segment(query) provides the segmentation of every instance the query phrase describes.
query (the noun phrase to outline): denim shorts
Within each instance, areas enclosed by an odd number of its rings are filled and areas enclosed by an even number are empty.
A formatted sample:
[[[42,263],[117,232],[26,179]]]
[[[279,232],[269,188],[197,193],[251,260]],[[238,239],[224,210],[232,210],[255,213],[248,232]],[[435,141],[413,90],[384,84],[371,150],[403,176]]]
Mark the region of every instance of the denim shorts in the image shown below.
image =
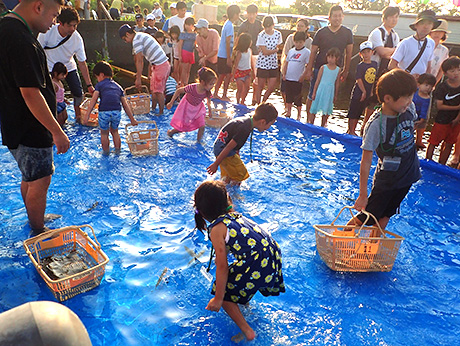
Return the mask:
[[[22,180],[26,182],[31,182],[51,175],[54,173],[53,152],[53,147],[43,148],[35,148],[24,146],[20,144],[17,149],[9,149],[15,159],[22,174]]]
[[[99,111],[98,118],[99,128],[102,130],[109,130],[109,128],[116,129],[118,129],[121,118],[121,111],[117,110],[112,110],[114,111]]]

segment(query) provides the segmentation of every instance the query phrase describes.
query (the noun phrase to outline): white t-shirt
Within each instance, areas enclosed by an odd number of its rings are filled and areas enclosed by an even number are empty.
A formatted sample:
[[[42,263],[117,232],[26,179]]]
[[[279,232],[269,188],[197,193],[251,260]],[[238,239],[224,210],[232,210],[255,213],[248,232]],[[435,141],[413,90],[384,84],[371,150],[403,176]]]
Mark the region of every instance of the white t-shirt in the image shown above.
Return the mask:
[[[241,57],[238,64],[237,69],[241,71],[250,70],[251,68],[252,55],[252,51],[249,47],[248,50],[245,52],[241,52]]]
[[[60,62],[64,64],[69,72],[76,70],[77,66],[73,56],[76,55],[77,60],[80,62],[86,61],[86,57],[83,40],[78,31],[75,31],[70,38],[65,43],[54,49],[45,49],[45,53],[46,53],[49,71],[51,71],[56,62]],[[59,44],[65,37],[61,36],[58,30],[59,24],[57,24],[45,33],[40,33],[37,38],[42,47],[53,47]]]
[[[396,49],[394,53],[391,58],[395,60],[399,63],[398,67],[404,70],[409,66],[416,57],[421,49],[425,41],[417,41],[413,35],[402,40]],[[410,73],[413,74],[422,74],[427,72],[428,63],[433,59],[433,53],[435,46],[435,42],[430,38],[426,38],[427,42],[426,48],[419,60]]]
[[[181,32],[184,32],[184,23],[187,16],[185,16],[182,18],[181,18],[176,15],[169,18],[169,23],[168,28],[170,29],[175,25],[179,27]]]
[[[300,77],[304,72],[305,68],[308,63],[310,55],[310,50],[304,47],[302,50],[298,50],[294,47],[289,50],[286,56],[287,69],[286,72],[286,80],[291,81],[298,81]]]
[[[449,56],[449,49],[445,46],[441,44],[439,44],[434,48],[433,58],[431,62],[431,68],[429,73],[433,74],[436,77],[441,67],[442,62],[448,58]]]
[[[369,34],[368,39],[372,44],[373,48],[374,49],[378,47],[384,47],[389,35],[389,34],[383,25],[380,25],[382,26],[376,28]],[[400,41],[399,35],[392,29],[391,31],[393,42],[393,47],[397,47]],[[380,64],[381,57],[375,52],[372,56],[371,59],[372,61],[376,61],[379,66]],[[383,28],[384,32],[384,37],[382,41],[382,33],[380,29],[381,28]]]
[[[153,9],[153,11],[151,12],[154,16],[157,21],[161,20],[162,18],[163,13],[161,8],[160,7],[157,9]]]
[[[279,45],[283,42],[281,33],[277,30],[274,30],[274,32],[271,36],[264,31],[262,31],[259,33],[256,45],[260,48],[261,46],[265,46],[268,50],[272,50],[276,49],[278,45]],[[256,68],[265,69],[265,70],[274,69],[278,69],[278,63],[277,52],[269,55],[264,55],[260,49],[257,61]]]

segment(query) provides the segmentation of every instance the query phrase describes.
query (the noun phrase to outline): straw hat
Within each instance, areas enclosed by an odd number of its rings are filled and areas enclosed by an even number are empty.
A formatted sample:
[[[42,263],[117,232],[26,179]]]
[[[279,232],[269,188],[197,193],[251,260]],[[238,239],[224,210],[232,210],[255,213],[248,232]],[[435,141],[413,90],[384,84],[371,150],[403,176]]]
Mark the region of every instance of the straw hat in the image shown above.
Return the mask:
[[[433,29],[437,28],[441,23],[441,21],[436,18],[436,15],[434,11],[430,10],[425,10],[417,14],[416,21],[408,26],[413,30],[416,31],[415,25],[421,21],[424,20],[429,20],[433,22]]]
[[[452,32],[448,30],[448,23],[447,21],[443,19],[439,19],[439,20],[441,23],[437,28],[432,30],[432,32],[441,32],[450,33]]]

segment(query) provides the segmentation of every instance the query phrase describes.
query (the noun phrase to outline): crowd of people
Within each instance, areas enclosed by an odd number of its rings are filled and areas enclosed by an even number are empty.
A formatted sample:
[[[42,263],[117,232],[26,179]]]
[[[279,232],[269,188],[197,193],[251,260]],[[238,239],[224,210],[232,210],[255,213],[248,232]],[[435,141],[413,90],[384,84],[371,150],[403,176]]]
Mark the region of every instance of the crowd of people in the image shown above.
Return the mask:
[[[181,1],[170,6],[177,13],[165,20],[161,31],[154,24],[163,15],[156,6],[146,17],[147,26],[141,13],[136,14],[136,26],[125,24],[119,28],[119,37],[132,47],[136,69],[135,86],[141,88],[144,63],[148,62],[152,110],[161,116],[184,94],[173,114],[168,136],[198,130],[197,141],[202,140],[206,115],[212,117],[211,97],[229,101],[228,90],[231,80],[237,83],[236,101],[244,106],[252,84],[254,114],[233,119],[221,129],[214,143],[215,161],[205,169],[212,175],[220,168],[222,182],[204,182],[195,193],[195,218],[198,229],[208,229],[216,254],[216,280],[213,286],[214,298],[209,301],[207,309],[217,311],[223,307],[250,341],[256,335],[242,315],[237,304],[246,304],[258,290],[267,297],[285,291],[281,267],[281,251],[277,243],[257,226],[234,211],[224,183],[238,185],[250,176],[238,153],[254,130],[265,131],[275,123],[279,113],[269,100],[279,81],[286,108],[286,116],[291,117],[293,103],[297,110],[297,120],[301,120],[305,82],[310,83],[306,104],[308,123],[313,124],[316,116],[321,114],[321,125],[325,127],[333,109],[339,86],[349,75],[354,38],[351,30],[342,25],[344,14],[341,6],[333,5],[329,13],[329,25],[310,38],[308,19],[298,19],[296,31],[284,41],[271,16],[257,21],[258,7],[253,4],[246,7],[247,18],[235,33],[234,23],[241,17],[239,5],[228,5],[227,17],[220,34],[210,27],[207,19],[188,17],[186,4]],[[359,118],[364,115],[363,139],[358,198],[355,203],[355,209],[370,211],[383,229],[420,175],[417,149],[424,149],[423,134],[430,111],[435,115],[426,155],[431,160],[435,146],[442,144],[439,162],[446,165],[453,145],[457,143],[451,165],[458,166],[460,119],[460,58],[449,55],[443,44],[448,33],[447,22],[438,19],[432,10],[420,12],[410,27],[415,34],[401,41],[394,30],[400,13],[396,6],[383,9],[382,25],[371,32],[368,39],[359,45],[360,62],[356,71],[356,82],[350,97],[348,134],[355,135]],[[93,87],[87,65],[83,39],[76,29],[80,20],[77,10],[69,6],[61,8],[64,0],[22,0],[0,23],[0,114],[3,144],[9,148],[22,173],[21,192],[32,230],[36,234],[46,231],[45,222],[46,195],[54,170],[52,146],[56,145],[58,154],[67,152],[70,142],[63,128],[67,117],[63,80],[72,92],[76,121],[84,124],[99,99],[99,123],[103,152],[110,154],[110,133],[117,153],[121,150],[118,128],[123,107],[132,125],[137,124],[122,89],[113,79],[113,68],[105,61],[97,62],[92,72],[99,83]],[[83,91],[78,68],[92,97],[84,118],[80,113]],[[379,158],[371,192],[368,197],[367,185],[374,151]],[[197,83],[190,83],[191,66],[195,63],[195,51],[200,66]],[[228,266],[226,248],[233,253],[238,261]],[[364,222],[360,214],[349,223]],[[36,39],[32,31],[40,33]],[[52,25],[56,17],[59,24]]]

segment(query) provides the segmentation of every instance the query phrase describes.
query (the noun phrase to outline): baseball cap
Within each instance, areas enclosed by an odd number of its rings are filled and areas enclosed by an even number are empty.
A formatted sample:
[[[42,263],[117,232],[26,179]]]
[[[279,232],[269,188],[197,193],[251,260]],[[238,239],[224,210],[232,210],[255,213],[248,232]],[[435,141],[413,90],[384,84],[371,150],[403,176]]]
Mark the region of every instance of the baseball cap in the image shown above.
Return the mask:
[[[135,15],[135,19],[137,20],[138,19],[143,19],[143,15],[139,13]]]
[[[372,51],[373,47],[372,42],[368,41],[365,41],[361,43],[359,47],[360,47],[360,51],[363,51],[365,49],[371,49]]]
[[[209,23],[206,19],[202,18],[200,18],[195,25],[195,26],[197,29],[202,28],[207,28],[209,27]]]
[[[151,13],[147,15],[146,18],[147,22],[149,20],[155,20],[155,16]]]
[[[119,34],[120,38],[124,38],[122,37],[126,36],[126,33],[132,30],[131,26],[127,24],[122,25],[119,29]]]
[[[176,8],[176,3],[171,3],[169,7],[172,8]]]

